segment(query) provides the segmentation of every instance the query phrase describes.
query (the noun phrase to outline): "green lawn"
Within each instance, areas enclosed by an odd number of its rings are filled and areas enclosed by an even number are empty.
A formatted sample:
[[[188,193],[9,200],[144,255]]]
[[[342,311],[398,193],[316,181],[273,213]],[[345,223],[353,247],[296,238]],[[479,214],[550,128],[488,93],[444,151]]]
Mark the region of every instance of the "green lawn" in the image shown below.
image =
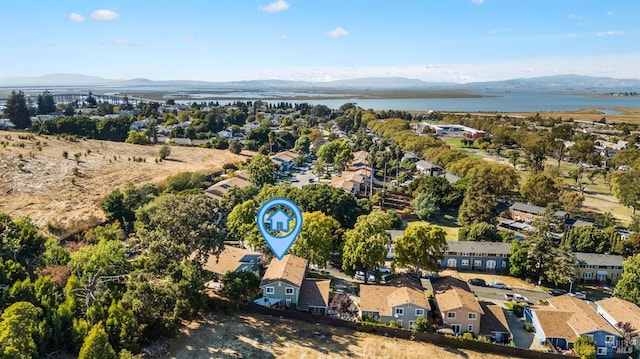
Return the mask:
[[[462,144],[461,138],[455,138],[448,137],[444,138],[441,138],[442,141],[446,143],[455,148],[479,148],[475,146],[476,145],[469,147],[464,147]]]
[[[428,221],[417,220],[408,222],[407,224],[407,228],[412,226],[423,225],[431,224],[440,226],[446,233],[446,240],[458,240],[458,232],[461,227],[456,221],[455,217],[446,213],[445,215]]]

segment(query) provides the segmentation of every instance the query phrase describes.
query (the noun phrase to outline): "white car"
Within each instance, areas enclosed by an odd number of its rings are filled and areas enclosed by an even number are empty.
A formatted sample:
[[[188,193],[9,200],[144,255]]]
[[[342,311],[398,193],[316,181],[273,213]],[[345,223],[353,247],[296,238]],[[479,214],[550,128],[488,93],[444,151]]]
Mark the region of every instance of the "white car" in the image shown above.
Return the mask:
[[[365,273],[361,271],[357,271],[354,276],[354,279],[364,281],[365,279]],[[369,274],[368,277],[368,281],[371,282],[375,281],[375,277],[373,274]]]
[[[496,281],[486,284],[490,287],[500,289],[509,289],[505,283],[497,281]]]
[[[516,293],[513,294],[513,299],[516,299],[514,300],[519,301],[528,302],[528,298],[520,294]]]
[[[379,266],[378,269],[382,274],[390,274],[391,272],[391,268],[386,266]]]

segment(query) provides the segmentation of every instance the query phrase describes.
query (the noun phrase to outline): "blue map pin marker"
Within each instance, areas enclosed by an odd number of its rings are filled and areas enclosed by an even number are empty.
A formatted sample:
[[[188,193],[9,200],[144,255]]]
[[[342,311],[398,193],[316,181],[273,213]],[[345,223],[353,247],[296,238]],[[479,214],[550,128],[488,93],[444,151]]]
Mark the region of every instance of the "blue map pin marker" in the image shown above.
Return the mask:
[[[276,198],[268,201],[260,207],[257,216],[257,222],[259,230],[268,246],[279,260],[287,253],[297,237],[302,227],[302,212],[298,206],[289,199],[281,198]],[[283,208],[287,208],[293,216],[289,215]],[[272,233],[284,233],[284,235],[279,236]],[[293,228],[291,226],[291,221],[294,221]]]

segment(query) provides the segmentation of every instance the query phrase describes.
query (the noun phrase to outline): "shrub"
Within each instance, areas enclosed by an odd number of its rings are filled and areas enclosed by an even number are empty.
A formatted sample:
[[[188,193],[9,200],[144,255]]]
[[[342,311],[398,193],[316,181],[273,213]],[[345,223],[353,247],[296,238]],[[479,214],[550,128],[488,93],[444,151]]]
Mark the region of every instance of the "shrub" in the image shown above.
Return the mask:
[[[528,322],[524,324],[524,328],[529,332],[533,332],[534,328],[533,324]]]
[[[463,332],[462,338],[466,340],[474,340],[474,337],[473,333],[469,332],[465,332],[464,334]]]

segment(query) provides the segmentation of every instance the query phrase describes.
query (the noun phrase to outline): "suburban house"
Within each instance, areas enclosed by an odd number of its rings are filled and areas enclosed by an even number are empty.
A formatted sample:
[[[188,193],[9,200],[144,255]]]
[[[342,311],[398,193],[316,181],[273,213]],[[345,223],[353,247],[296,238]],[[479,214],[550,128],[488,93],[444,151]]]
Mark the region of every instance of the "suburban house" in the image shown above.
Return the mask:
[[[505,310],[502,306],[489,302],[479,302],[484,314],[481,316],[480,327],[480,335],[493,342],[506,344],[511,340],[512,336],[508,322],[505,315]]]
[[[341,175],[332,177],[331,181],[331,185],[334,187],[343,189],[345,191],[354,195],[358,195],[365,191],[370,181],[370,171],[367,167],[363,167],[356,170],[348,170],[342,171]]]
[[[365,151],[357,151],[353,153],[353,160],[350,161],[348,167],[352,169],[356,169],[364,167],[366,167],[370,169],[370,164],[368,159],[369,155],[369,152]]]
[[[210,197],[218,200],[222,200],[224,196],[231,188],[236,187],[243,188],[251,185],[251,183],[246,177],[246,172],[242,171],[238,171],[236,177],[232,177],[218,182],[214,184],[205,190],[204,194]]]
[[[431,176],[438,176],[444,172],[443,168],[431,162],[424,160],[419,160],[415,162],[416,167],[416,171],[420,174],[425,174]]]
[[[619,279],[623,272],[623,257],[619,255],[574,252],[577,261],[576,270],[576,278],[582,282],[597,282],[611,284],[615,284]]]
[[[510,247],[510,243],[493,242],[455,241],[447,241],[448,248],[445,252],[444,257],[439,263],[441,268],[447,268],[459,270],[470,270],[481,271],[498,272],[507,270],[509,265]]]
[[[271,160],[278,170],[283,171],[288,171],[294,166],[294,162],[300,155],[293,151],[289,150],[287,151],[281,152],[271,156]]]
[[[387,285],[360,285],[360,305],[359,312],[361,318],[367,315],[371,316],[384,323],[388,323],[393,320],[406,329],[414,329],[416,320],[421,317],[426,318],[431,308],[427,297],[419,279],[406,275],[397,274],[386,278]]]
[[[227,245],[223,250],[218,257],[211,255],[209,256],[203,266],[202,268],[219,276],[223,276],[229,272],[248,271],[256,272],[257,275],[260,269],[259,264],[262,259],[263,255],[249,250]]]
[[[469,332],[477,336],[481,334],[481,318],[485,314],[483,309],[470,289],[467,283],[458,279],[449,277],[432,280],[435,296],[435,302],[442,318],[443,324],[451,329],[456,336],[465,332]]]
[[[568,295],[548,298],[549,306],[541,306],[525,307],[524,313],[526,321],[533,324],[535,333],[534,340],[538,340],[541,345],[549,345],[561,349],[571,349],[578,338],[583,335],[591,338],[595,341],[597,357],[610,358],[615,352],[621,337],[617,330],[595,311],[588,303],[581,299]]]
[[[310,279],[303,279],[297,309],[301,311],[307,311],[314,314],[326,315],[329,301],[330,287],[330,280]]]
[[[301,310],[316,313],[325,314],[328,306],[329,294],[329,280],[320,281],[312,279],[304,279],[308,262],[307,260],[290,254],[284,256],[281,260],[274,258],[271,262],[262,279],[260,285],[263,295],[263,297],[254,301],[257,305],[282,307]]]
[[[612,297],[595,302],[597,309],[597,313],[601,315],[608,323],[617,328],[617,323],[629,323],[632,329],[630,334],[635,337],[630,343],[630,348],[626,348],[622,344],[618,347],[623,350],[635,348],[640,350],[640,308],[633,303],[616,297]],[[621,333],[623,332],[618,328]]]
[[[546,209],[542,207],[520,202],[514,202],[509,208],[510,212],[513,219],[518,221],[522,221],[530,224],[536,220],[544,216]],[[569,213],[562,211],[556,211],[554,214],[555,217],[565,220],[569,218]]]

